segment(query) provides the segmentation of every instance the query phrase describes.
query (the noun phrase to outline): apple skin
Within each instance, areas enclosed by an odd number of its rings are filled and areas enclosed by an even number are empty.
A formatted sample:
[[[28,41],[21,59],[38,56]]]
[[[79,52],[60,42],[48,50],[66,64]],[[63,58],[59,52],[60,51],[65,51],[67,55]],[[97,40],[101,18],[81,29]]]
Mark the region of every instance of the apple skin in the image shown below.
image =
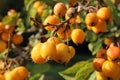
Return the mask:
[[[101,72],[102,70],[102,65],[106,60],[103,58],[94,58],[93,63],[94,69],[97,71]]]
[[[108,60],[114,60],[118,58],[120,58],[120,48],[116,46],[112,46],[108,48],[106,54],[107,52],[107,56]]]

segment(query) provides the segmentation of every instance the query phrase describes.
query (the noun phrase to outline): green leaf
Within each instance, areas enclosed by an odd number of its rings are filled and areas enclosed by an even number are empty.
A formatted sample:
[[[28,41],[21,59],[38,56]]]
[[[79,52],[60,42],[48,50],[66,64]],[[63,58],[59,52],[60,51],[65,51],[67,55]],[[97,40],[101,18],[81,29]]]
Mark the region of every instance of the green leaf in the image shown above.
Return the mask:
[[[46,64],[40,64],[28,63],[26,66],[28,69],[32,74],[41,73],[48,71],[50,67],[49,64],[45,63]]]
[[[63,71],[59,72],[60,77],[61,76],[66,80],[76,80],[75,77],[76,73],[85,66],[88,62],[89,61],[81,61],[75,64],[71,67]]]
[[[88,62],[88,63],[83,66],[85,67],[80,68],[78,72],[77,72],[75,76],[75,80],[87,80],[88,78],[94,70],[93,65],[93,63],[92,62]]]
[[[26,10],[28,10],[32,7],[30,6],[36,1],[34,0],[24,0],[24,2]]]
[[[101,49],[103,46],[102,47],[103,41],[102,37],[101,39],[99,39],[96,41],[89,43],[88,46],[89,49],[92,53],[92,55],[95,55],[99,49]]]
[[[44,75],[38,73],[34,75],[29,78],[29,80],[44,80]]]
[[[2,23],[5,25],[9,24],[10,25],[15,26],[20,15],[19,13],[15,13],[17,14],[13,14],[9,16],[5,16],[2,20]]]
[[[94,33],[90,31],[86,31],[86,41],[90,42],[95,41],[96,41],[97,37],[98,36]]]
[[[95,70],[90,76],[88,80],[96,80],[96,75]]]

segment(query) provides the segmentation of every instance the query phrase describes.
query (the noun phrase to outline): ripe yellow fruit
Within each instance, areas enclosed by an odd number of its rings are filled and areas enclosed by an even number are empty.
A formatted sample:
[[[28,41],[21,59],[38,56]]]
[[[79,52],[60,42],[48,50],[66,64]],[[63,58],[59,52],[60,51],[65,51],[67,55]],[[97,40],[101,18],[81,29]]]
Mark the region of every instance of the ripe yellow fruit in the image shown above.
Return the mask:
[[[41,50],[42,43],[37,43],[39,44],[36,44],[33,48],[31,52],[31,57],[33,61],[34,62],[38,64],[41,64],[46,62],[48,60],[43,59],[40,53],[40,48]]]
[[[5,80],[5,76],[1,74],[0,75],[0,80]]]
[[[54,60],[59,63],[63,64],[67,64],[70,58],[69,55],[70,57],[70,53],[68,45],[67,45],[64,43],[60,43],[56,45],[57,52],[56,52]]]
[[[14,30],[14,26],[10,25],[5,25],[4,33],[5,32],[12,33]]]
[[[16,71],[9,71],[4,74],[5,76],[5,80],[21,80],[21,76],[20,78],[18,74]]]
[[[109,80],[107,78],[102,72],[96,71],[96,80]]]
[[[83,43],[85,38],[85,34],[83,30],[81,29],[73,29],[72,33],[71,34],[71,38],[74,43],[78,45],[78,44],[82,44]]]
[[[20,34],[14,34],[12,38],[12,42],[16,45],[20,45],[23,41],[24,39],[22,35]]]
[[[50,37],[47,41],[48,42],[50,42],[56,45],[60,43],[61,43],[60,39],[54,36]]]
[[[40,1],[35,1],[34,5],[33,3],[33,8],[36,8],[37,9],[41,7],[41,9],[42,9],[46,7],[46,4]]]
[[[8,14],[8,16],[12,15],[17,13],[16,10],[12,9],[10,9],[7,14]]]
[[[97,34],[101,32],[105,32],[107,30],[107,26],[105,21],[100,19],[99,19],[97,24],[93,27],[91,27],[92,31]]]
[[[28,73],[29,73],[26,67],[22,66],[18,66],[20,67],[16,67],[13,71],[16,71],[17,75],[18,73],[17,77],[22,79],[23,80],[27,78],[28,77]]]
[[[44,42],[41,47],[40,52],[41,56],[45,59],[49,60],[53,58],[51,57],[55,57],[54,56],[57,51],[56,50],[56,45],[50,42]]]
[[[55,3],[54,10],[54,14],[61,17],[64,16],[65,16],[65,14],[67,10],[67,9],[64,3],[60,2],[56,4]]]
[[[94,26],[98,23],[98,18],[96,14],[97,13],[88,13],[85,18],[85,23],[89,26],[93,27]]]
[[[73,4],[77,2],[77,0],[69,0],[69,3],[70,7],[74,5]]]
[[[110,9],[107,7],[101,7],[97,12],[97,17],[108,22],[109,21],[113,21],[111,20],[112,16]]]
[[[0,53],[4,51],[7,47],[7,43],[1,40],[0,41]]]
[[[111,38],[105,38],[104,40],[104,44],[108,46],[113,42],[113,39]]]
[[[46,19],[45,18],[44,25],[50,24],[55,25],[59,24],[60,20],[54,15],[49,15]],[[45,29],[48,30],[54,30],[55,28],[55,26],[46,26]]]
[[[108,60],[104,62],[102,66],[102,71],[104,75],[109,77],[113,79],[114,80],[119,80],[120,76],[119,77],[120,73],[120,67],[119,66],[116,62],[112,61],[108,61]]]

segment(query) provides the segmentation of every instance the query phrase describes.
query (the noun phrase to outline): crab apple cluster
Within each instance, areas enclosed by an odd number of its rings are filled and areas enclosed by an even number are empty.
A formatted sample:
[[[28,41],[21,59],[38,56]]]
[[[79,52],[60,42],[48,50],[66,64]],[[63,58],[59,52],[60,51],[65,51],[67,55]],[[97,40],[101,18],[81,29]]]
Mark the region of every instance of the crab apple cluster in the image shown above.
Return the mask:
[[[34,62],[38,64],[46,63],[48,60],[54,60],[54,61],[59,63],[62,64],[67,64],[70,60],[75,54],[75,50],[74,47],[66,45],[65,43],[61,42],[62,41],[58,38],[54,36],[50,37],[47,41],[43,43],[39,43],[34,46],[31,52],[31,57],[33,61]]]
[[[73,27],[73,24],[76,24],[81,22],[80,16],[76,11],[76,7],[78,6],[72,7],[67,8],[65,4],[61,2],[59,2],[55,4],[53,8],[53,13],[55,14],[49,15],[47,16],[43,22],[43,28],[47,30],[47,31],[51,31],[52,32],[52,36],[48,38],[48,40],[47,41],[36,44],[31,51],[31,57],[33,61],[34,62],[38,64],[46,63],[47,61],[52,60],[53,60],[58,63],[62,64],[66,64],[74,57],[75,53],[75,48],[73,46],[69,46],[68,41],[71,40],[77,45],[82,44],[84,42],[85,38],[85,33],[83,29]],[[62,19],[64,16],[65,20],[62,20]]]
[[[107,49],[101,49],[97,52],[96,57],[93,61],[93,65],[96,71],[96,80],[119,80],[120,78],[120,61],[119,63],[120,55],[120,50],[119,46],[111,44]]]
[[[97,34],[101,32],[105,32],[107,29],[107,24],[112,22],[112,14],[109,8],[107,7],[101,7],[101,8],[96,11],[98,12],[91,12],[86,15],[85,20],[86,25],[88,29],[93,31],[93,32]]]
[[[15,30],[15,26],[8,24],[4,25],[3,22],[0,22],[0,53],[4,51],[7,47],[7,43],[10,41],[16,45],[20,45],[23,41],[24,38],[23,38],[22,34],[14,33],[13,35],[13,33]],[[14,9],[10,9],[12,10],[9,10],[7,15],[9,16],[13,15],[17,13]]]
[[[29,72],[26,67],[22,66],[19,66],[15,68],[12,70],[8,70],[4,72],[6,73],[0,74],[0,80],[25,80],[28,76]]]

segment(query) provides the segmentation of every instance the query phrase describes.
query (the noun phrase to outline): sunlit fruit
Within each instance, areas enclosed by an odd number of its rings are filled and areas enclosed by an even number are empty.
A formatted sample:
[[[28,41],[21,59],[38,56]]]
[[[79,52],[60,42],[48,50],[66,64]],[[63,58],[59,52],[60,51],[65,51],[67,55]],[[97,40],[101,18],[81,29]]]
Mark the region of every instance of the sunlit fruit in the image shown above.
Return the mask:
[[[73,29],[72,33],[71,34],[71,38],[74,43],[78,45],[78,44],[82,44],[83,43],[85,38],[85,34],[83,30],[81,29]]]
[[[85,18],[85,23],[89,26],[93,27],[94,26],[98,23],[98,18],[96,14],[97,13],[88,13]]]
[[[108,79],[102,72],[96,71],[96,80],[108,80]]]
[[[96,56],[96,58],[102,58],[107,59],[107,55],[106,52],[107,50],[103,48],[99,50],[98,49]]]
[[[4,41],[8,41],[10,38],[10,33],[6,32],[3,32],[1,35],[1,39]]]
[[[16,67],[13,71],[16,71],[17,75],[18,73],[17,77],[22,79],[23,80],[27,78],[28,77],[28,73],[29,73],[26,67],[22,66],[20,66]]]
[[[39,6],[41,6],[41,2],[40,1],[36,1],[33,5],[34,8],[38,9]]]
[[[45,19],[44,24],[45,25],[50,24],[55,25],[59,24],[60,21],[59,20],[55,15],[50,15]],[[49,26],[51,25],[47,26],[44,28],[47,30],[54,30],[56,26]]]
[[[94,58],[93,63],[94,68],[96,71],[100,71],[101,73],[102,69],[102,65],[105,61],[105,59],[101,58]]]
[[[0,80],[5,80],[5,76],[1,74],[0,75]]]
[[[16,71],[9,71],[4,74],[5,76],[5,80],[21,80],[21,76],[20,78],[18,74]]]
[[[56,52],[54,60],[59,63],[63,64],[67,64],[70,59],[69,55],[70,57],[70,53],[68,45],[67,45],[63,43],[60,43],[56,45],[57,52]]]
[[[104,62],[102,66],[102,71],[104,75],[109,77],[113,79],[114,80],[119,80],[120,76],[120,67],[119,66],[116,62],[112,61],[108,61],[108,60]]]
[[[7,47],[7,43],[2,40],[0,40],[0,53],[4,51]]]
[[[48,42],[50,42],[57,45],[57,44],[61,43],[61,40],[58,38],[54,36],[50,37],[47,41]]]
[[[39,43],[35,45],[31,51],[31,57],[33,61],[34,62],[38,64],[41,64],[46,62],[48,60],[43,59],[41,56],[40,51],[42,44],[43,43]]]
[[[97,34],[101,32],[105,32],[107,30],[107,26],[105,21],[100,19],[99,19],[97,24],[95,26],[91,27],[92,31]]]
[[[67,10],[65,4],[61,2],[57,3],[56,3],[54,7],[54,14],[61,17],[64,16],[65,16],[65,14]]]
[[[45,59],[49,60],[53,57],[55,56],[56,50],[56,45],[50,42],[44,42],[41,47],[40,51],[40,55]]]
[[[5,27],[1,21],[0,23],[0,33],[2,33],[3,32]]]
[[[120,57],[120,48],[116,46],[112,46],[108,48],[107,51],[107,55],[108,59],[113,60],[114,60]]]
[[[107,7],[101,7],[97,12],[97,14],[98,18],[99,18],[108,22],[111,21],[112,15],[110,9]]]
[[[22,35],[20,34],[14,34],[12,38],[12,42],[16,45],[20,45],[23,41],[24,39]]]

